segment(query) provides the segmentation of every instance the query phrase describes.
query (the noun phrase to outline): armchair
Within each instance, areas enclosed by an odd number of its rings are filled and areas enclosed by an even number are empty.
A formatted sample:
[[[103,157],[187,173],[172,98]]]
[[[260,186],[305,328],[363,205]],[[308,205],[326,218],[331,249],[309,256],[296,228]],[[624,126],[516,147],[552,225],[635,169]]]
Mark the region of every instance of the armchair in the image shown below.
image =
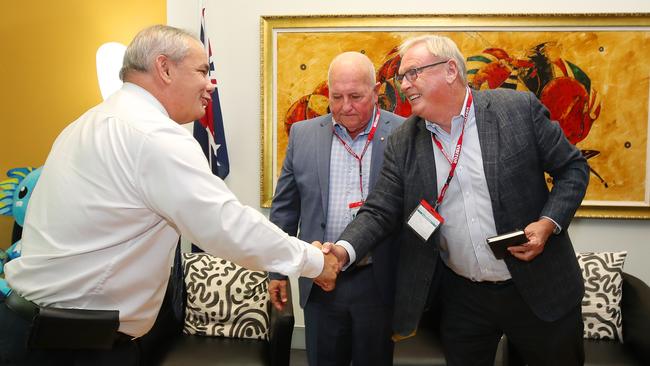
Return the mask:
[[[212,337],[183,334],[182,330],[183,326],[182,321],[177,320],[172,307],[172,280],[167,292],[162,308],[152,332],[140,343],[145,365],[176,366],[191,365],[195,366],[212,365],[263,365],[280,366],[289,365],[291,341],[294,323],[294,316],[290,289],[288,289],[288,302],[282,311],[277,311],[268,301],[268,309],[270,316],[269,341],[260,340],[218,337]],[[186,298],[184,285],[183,287],[183,303]],[[183,306],[183,320],[185,315]]]

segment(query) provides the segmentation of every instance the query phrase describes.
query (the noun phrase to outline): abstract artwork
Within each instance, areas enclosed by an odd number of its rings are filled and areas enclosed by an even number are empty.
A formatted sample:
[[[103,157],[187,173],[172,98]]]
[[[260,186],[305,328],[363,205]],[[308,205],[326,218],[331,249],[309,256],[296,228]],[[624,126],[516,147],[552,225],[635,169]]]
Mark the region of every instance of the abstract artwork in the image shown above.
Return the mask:
[[[262,203],[270,203],[268,180],[272,186],[281,168],[291,123],[328,113],[327,69],[332,58],[340,52],[357,51],[364,53],[374,62],[380,87],[380,107],[404,116],[410,115],[410,107],[394,78],[401,61],[396,47],[405,39],[422,34],[434,33],[450,37],[457,43],[466,60],[470,87],[477,89],[507,88],[533,92],[549,110],[552,119],[558,121],[568,139],[582,151],[591,169],[590,184],[578,217],[650,218],[650,194],[648,158],[648,114],[650,65],[644,60],[650,53],[650,17],[630,15],[583,16],[480,16],[320,17],[264,17],[262,23],[263,33],[268,32],[263,50],[263,154]],[[273,153],[269,158],[265,156],[265,148]],[[269,139],[272,134],[271,150],[266,145]]]

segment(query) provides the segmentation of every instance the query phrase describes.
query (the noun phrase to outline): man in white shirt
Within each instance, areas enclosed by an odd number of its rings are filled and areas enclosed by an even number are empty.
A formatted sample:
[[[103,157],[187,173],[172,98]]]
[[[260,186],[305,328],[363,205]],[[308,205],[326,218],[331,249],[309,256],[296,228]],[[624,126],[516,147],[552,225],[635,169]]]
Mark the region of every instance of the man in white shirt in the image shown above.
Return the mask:
[[[125,83],[119,91],[66,127],[56,140],[44,166],[42,175],[31,199],[24,227],[22,256],[5,266],[7,280],[14,290],[7,302],[0,304],[0,318],[4,328],[0,335],[0,364],[138,364],[138,346],[129,339],[143,336],[151,329],[161,305],[178,236],[183,235],[206,251],[252,269],[274,271],[289,275],[311,277],[327,290],[333,289],[337,268],[336,259],[330,255],[324,256],[318,248],[287,235],[254,209],[242,205],[219,178],[213,175],[199,146],[190,133],[180,125],[200,118],[205,112],[213,86],[208,77],[208,62],[201,42],[185,31],[166,26],[153,26],[140,32],[127,48],[120,76]],[[127,340],[115,343],[110,350],[60,352],[26,348],[31,320],[24,313],[29,306],[119,311],[119,338]]]

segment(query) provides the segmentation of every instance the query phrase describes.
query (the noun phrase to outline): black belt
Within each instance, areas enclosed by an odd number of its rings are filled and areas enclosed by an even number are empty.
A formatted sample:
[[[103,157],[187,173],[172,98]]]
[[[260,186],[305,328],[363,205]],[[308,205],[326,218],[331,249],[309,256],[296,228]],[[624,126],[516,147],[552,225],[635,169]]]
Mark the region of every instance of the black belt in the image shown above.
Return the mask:
[[[513,279],[506,279],[508,280],[498,281],[485,281],[473,282],[476,284],[484,286],[493,287],[498,287],[507,286],[513,283]]]
[[[456,273],[451,269],[445,265],[445,267],[449,274],[462,280],[467,281],[473,284],[473,285],[477,285],[487,287],[504,287],[512,284],[513,282],[512,278],[506,280],[498,281],[474,281]]]

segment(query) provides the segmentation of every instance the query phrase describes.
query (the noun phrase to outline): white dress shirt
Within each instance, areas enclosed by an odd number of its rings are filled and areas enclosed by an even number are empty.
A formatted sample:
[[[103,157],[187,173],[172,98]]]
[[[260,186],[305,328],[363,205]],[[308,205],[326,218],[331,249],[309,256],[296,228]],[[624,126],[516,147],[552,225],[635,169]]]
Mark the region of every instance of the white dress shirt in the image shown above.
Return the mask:
[[[120,332],[135,336],[144,335],[153,325],[165,292],[176,244],[180,233],[210,253],[255,270],[268,270],[292,276],[317,277],[323,268],[323,256],[318,249],[286,234],[257,211],[240,203],[220,178],[212,174],[199,145],[188,131],[169,118],[163,106],[149,93],[135,84],[125,83],[121,90],[65,128],[55,141],[29,204],[22,239],[22,256],[6,264],[6,278],[13,289],[26,298],[40,305],[73,308],[120,310]]]

